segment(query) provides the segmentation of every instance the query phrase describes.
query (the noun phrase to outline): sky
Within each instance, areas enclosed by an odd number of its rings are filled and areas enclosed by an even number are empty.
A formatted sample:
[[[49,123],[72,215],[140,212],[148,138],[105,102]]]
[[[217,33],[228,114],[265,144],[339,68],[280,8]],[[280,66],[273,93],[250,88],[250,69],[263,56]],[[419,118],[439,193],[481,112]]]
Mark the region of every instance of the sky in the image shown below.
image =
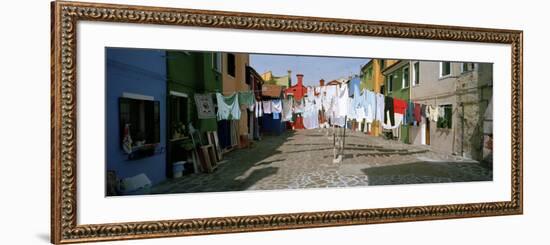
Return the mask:
[[[332,57],[310,56],[278,55],[250,54],[250,65],[260,74],[271,70],[274,76],[282,76],[287,75],[287,70],[292,70],[292,85],[296,84],[296,74],[300,73],[304,75],[304,85],[309,86],[318,85],[320,79],[324,79],[327,82],[336,79],[360,74],[360,67],[368,62],[371,59],[361,58],[348,58]]]

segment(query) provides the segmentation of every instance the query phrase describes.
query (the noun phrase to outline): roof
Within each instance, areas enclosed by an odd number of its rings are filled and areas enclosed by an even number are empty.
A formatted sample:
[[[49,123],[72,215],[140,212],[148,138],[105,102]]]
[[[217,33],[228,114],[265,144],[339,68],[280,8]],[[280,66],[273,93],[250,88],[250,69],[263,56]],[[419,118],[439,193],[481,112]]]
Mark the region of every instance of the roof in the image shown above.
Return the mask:
[[[270,84],[263,84],[262,89],[262,96],[267,97],[277,98],[281,97],[282,91],[282,87],[278,85]]]
[[[394,71],[398,68],[403,66],[409,62],[409,60],[400,60],[400,61],[393,64],[389,66],[382,70],[382,73],[385,75]]]

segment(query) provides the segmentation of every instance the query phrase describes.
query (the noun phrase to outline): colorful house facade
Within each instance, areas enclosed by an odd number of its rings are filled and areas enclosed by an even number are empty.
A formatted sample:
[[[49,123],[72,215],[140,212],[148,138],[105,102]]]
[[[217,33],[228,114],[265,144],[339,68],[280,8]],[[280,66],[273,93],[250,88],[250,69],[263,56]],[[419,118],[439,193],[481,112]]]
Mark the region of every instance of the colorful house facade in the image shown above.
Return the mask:
[[[412,83],[411,99],[416,102],[422,103],[435,108],[440,108],[444,115],[439,117],[437,122],[429,121],[411,129],[411,142],[415,144],[427,144],[439,151],[481,161],[488,157],[492,152],[492,148],[486,143],[492,139],[492,64],[481,63],[440,62],[412,61],[411,65],[415,74]]]
[[[106,91],[105,96],[106,122],[105,127],[107,136],[105,144],[106,160],[106,168],[108,172],[112,172],[118,179],[124,179],[143,174],[153,184],[159,183],[166,179],[166,164],[164,164],[166,157],[165,147],[167,138],[166,121],[167,106],[166,97],[167,90],[165,52],[158,50],[130,49],[119,48],[106,48]]]
[[[249,84],[246,83],[247,77],[247,73],[246,68],[249,64],[249,55],[244,53],[222,53],[222,94],[226,96],[232,95],[236,92],[243,92],[251,90]],[[249,137],[249,128],[248,124],[249,112],[245,106],[240,106],[241,116],[239,120],[222,121],[218,124],[225,124],[218,134],[224,136],[223,138],[229,136],[229,146],[236,147],[245,143]]]
[[[165,63],[167,67],[166,71],[168,84],[166,101],[168,106],[167,129],[168,138],[166,151],[167,155],[165,163],[167,176],[172,176],[172,164],[179,161],[186,161],[188,152],[184,149],[188,145],[192,144],[192,139],[183,137],[177,133],[183,124],[188,130],[190,124],[199,130],[203,136],[207,132],[219,130],[216,118],[206,119],[199,119],[197,113],[196,104],[194,98],[194,94],[209,94],[214,99],[214,93],[220,91],[222,83],[221,58],[221,53],[213,52],[168,51],[167,50]]]
[[[372,59],[361,67],[361,89],[367,89],[374,92],[379,93],[385,93],[384,88],[385,81],[385,77],[382,71],[387,67],[395,64],[399,60],[377,59]]]
[[[391,97],[395,99],[399,99],[408,102],[410,99],[410,73],[410,62],[407,60],[402,60],[386,67],[382,72],[385,78],[385,83],[382,91],[385,91],[385,95]],[[402,124],[398,131],[394,131],[394,134],[397,134],[399,138],[402,142],[409,143],[409,128],[410,128],[408,124]]]

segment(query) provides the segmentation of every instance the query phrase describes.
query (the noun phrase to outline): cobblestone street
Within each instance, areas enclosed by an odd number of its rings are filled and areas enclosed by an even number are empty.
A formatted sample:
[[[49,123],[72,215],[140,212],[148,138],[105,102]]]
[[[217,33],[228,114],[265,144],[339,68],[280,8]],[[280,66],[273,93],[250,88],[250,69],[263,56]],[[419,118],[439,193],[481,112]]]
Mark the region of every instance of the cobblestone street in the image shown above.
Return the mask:
[[[332,135],[319,129],[288,132],[278,136],[266,136],[260,141],[256,141],[253,146],[247,149],[239,149],[224,155],[224,160],[215,172],[210,174],[203,173],[186,175],[180,178],[166,181],[152,188],[152,193],[177,193],[258,190],[309,188],[346,187],[376,185],[479,181],[492,181],[492,171],[477,162],[450,155],[438,153],[431,150],[429,146],[410,145],[378,137],[369,136],[359,132],[346,132],[344,159],[338,163],[333,163]]]

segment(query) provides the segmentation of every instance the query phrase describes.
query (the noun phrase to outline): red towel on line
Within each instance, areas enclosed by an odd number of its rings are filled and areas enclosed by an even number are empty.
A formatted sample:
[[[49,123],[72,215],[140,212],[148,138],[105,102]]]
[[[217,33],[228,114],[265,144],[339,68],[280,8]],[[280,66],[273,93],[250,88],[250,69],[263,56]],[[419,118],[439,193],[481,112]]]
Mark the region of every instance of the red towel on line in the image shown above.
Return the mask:
[[[403,114],[405,114],[406,108],[407,110],[407,105],[406,101],[399,99],[393,98],[394,108],[394,113]]]

